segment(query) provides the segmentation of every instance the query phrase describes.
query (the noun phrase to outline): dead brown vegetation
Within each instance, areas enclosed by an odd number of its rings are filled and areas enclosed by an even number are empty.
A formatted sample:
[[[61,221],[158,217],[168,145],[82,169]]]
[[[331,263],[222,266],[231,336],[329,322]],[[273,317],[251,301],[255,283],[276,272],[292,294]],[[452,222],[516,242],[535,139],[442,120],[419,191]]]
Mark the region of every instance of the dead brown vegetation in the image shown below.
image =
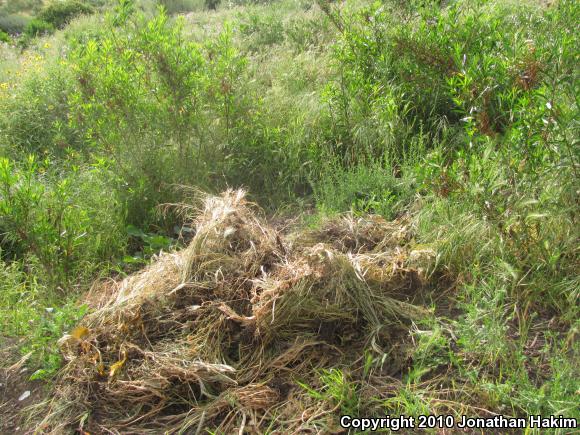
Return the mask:
[[[103,300],[95,302],[96,310],[59,342],[67,362],[59,377],[54,397],[43,409],[44,418],[40,427],[47,432],[61,432],[64,428],[81,429],[94,433],[195,433],[209,427],[221,433],[263,433],[268,428],[286,432],[332,432],[336,427],[335,404],[314,400],[296,381],[317,387],[320,370],[333,367],[347,370],[355,381],[362,376],[364,350],[388,356],[384,374],[394,374],[406,360],[405,344],[410,321],[427,313],[425,309],[412,304],[413,295],[425,286],[424,268],[433,256],[430,250],[411,250],[409,225],[403,220],[391,223],[379,217],[357,218],[348,215],[326,222],[318,229],[283,235],[267,224],[257,208],[246,201],[241,190],[206,197],[194,221],[196,233],[186,250],[162,254],[144,270],[120,282],[103,284]]]

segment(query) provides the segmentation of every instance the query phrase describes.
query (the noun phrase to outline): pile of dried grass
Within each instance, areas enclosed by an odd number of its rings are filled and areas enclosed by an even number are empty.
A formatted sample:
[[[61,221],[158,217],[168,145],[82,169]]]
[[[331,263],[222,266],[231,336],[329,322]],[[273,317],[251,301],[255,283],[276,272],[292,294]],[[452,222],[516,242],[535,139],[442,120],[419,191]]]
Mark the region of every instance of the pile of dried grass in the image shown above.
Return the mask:
[[[283,235],[266,224],[256,208],[244,199],[244,191],[227,191],[219,197],[206,197],[195,221],[195,235],[186,250],[159,256],[148,268],[106,289],[106,300],[73,331],[59,341],[66,361],[42,426],[46,431],[60,432],[66,427],[79,427],[97,433],[201,433],[201,428],[212,428],[221,433],[261,433],[269,427],[287,431],[331,431],[335,421],[331,405],[312,399],[296,380],[317,386],[320,370],[333,367],[346,368],[355,376],[362,366],[361,356],[366,349],[389,357],[390,369],[396,372],[405,353],[401,349],[411,319],[424,315],[426,311],[409,303],[410,296],[424,285],[420,265],[430,258],[430,252],[411,251],[406,246],[410,234],[404,222],[389,223],[378,217],[355,219],[351,215],[325,223],[320,230]]]

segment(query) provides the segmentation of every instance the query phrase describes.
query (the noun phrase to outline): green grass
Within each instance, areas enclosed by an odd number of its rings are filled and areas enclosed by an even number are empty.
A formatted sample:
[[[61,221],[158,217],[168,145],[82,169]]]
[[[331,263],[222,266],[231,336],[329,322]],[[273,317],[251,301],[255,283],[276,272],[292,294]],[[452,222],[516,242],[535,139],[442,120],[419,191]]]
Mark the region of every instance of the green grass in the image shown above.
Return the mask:
[[[26,339],[20,349],[22,355],[28,355],[28,362],[33,369],[29,379],[50,379],[60,367],[63,362],[56,341],[68,330],[86,313],[87,307],[77,303],[74,297],[65,298],[54,295],[50,289],[38,282],[34,276],[21,270],[17,263],[7,264],[1,261],[0,270],[0,336],[7,337],[22,337]],[[9,365],[10,361],[4,361]]]
[[[54,341],[85,312],[74,303],[95,277],[116,268],[128,272],[159,249],[168,247],[183,223],[179,215],[160,213],[160,205],[186,200],[181,184],[212,191],[241,186],[270,213],[299,214],[315,225],[321,215],[351,211],[357,214],[378,213],[390,219],[406,214],[414,227],[414,243],[436,249],[437,259],[430,273],[441,284],[427,298],[437,314],[414,332],[407,372],[396,374],[398,386],[379,398],[369,399],[343,368],[320,374],[320,386],[301,385],[316,400],[327,401],[345,412],[475,414],[483,409],[511,415],[558,414],[577,417],[577,373],[580,281],[577,276],[578,233],[578,34],[573,25],[580,17],[577,1],[561,0],[548,7],[539,2],[487,1],[432,1],[333,2],[321,1],[224,2],[212,11],[201,1],[163,1],[168,14],[156,12],[156,2],[91,3],[96,14],[63,20],[52,37],[16,36],[43,7],[31,1],[1,5],[0,28],[10,35],[10,45],[0,43],[0,155],[2,162],[0,217],[2,335],[28,336],[22,352],[33,351],[32,365],[48,377],[60,365]]]

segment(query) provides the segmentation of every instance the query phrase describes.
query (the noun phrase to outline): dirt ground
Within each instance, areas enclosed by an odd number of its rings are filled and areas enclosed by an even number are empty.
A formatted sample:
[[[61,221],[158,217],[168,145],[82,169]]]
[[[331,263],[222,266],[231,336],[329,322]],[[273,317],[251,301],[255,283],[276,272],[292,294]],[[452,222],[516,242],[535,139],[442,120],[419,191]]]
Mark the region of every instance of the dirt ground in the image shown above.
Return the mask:
[[[45,392],[41,381],[29,381],[30,371],[24,367],[24,361],[18,350],[18,339],[3,337],[0,336],[0,434],[28,434],[32,432],[24,429],[23,420],[24,414],[22,411],[29,406],[42,401],[46,393]],[[18,400],[26,391],[30,391],[30,395],[26,398],[22,400]]]

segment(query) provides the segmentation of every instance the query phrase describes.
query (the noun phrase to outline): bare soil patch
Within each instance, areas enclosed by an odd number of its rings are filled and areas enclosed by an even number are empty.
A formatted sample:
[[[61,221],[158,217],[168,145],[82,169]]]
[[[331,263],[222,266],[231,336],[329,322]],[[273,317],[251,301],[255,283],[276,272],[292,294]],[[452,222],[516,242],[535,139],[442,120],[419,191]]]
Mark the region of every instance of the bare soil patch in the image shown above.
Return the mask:
[[[27,407],[36,403],[42,402],[46,396],[44,385],[41,381],[29,381],[30,372],[25,366],[26,358],[22,359],[18,349],[19,341],[15,338],[0,336],[0,359],[2,366],[0,369],[0,434],[21,434],[30,433],[25,429],[23,410]],[[29,397],[20,400],[24,395]]]

